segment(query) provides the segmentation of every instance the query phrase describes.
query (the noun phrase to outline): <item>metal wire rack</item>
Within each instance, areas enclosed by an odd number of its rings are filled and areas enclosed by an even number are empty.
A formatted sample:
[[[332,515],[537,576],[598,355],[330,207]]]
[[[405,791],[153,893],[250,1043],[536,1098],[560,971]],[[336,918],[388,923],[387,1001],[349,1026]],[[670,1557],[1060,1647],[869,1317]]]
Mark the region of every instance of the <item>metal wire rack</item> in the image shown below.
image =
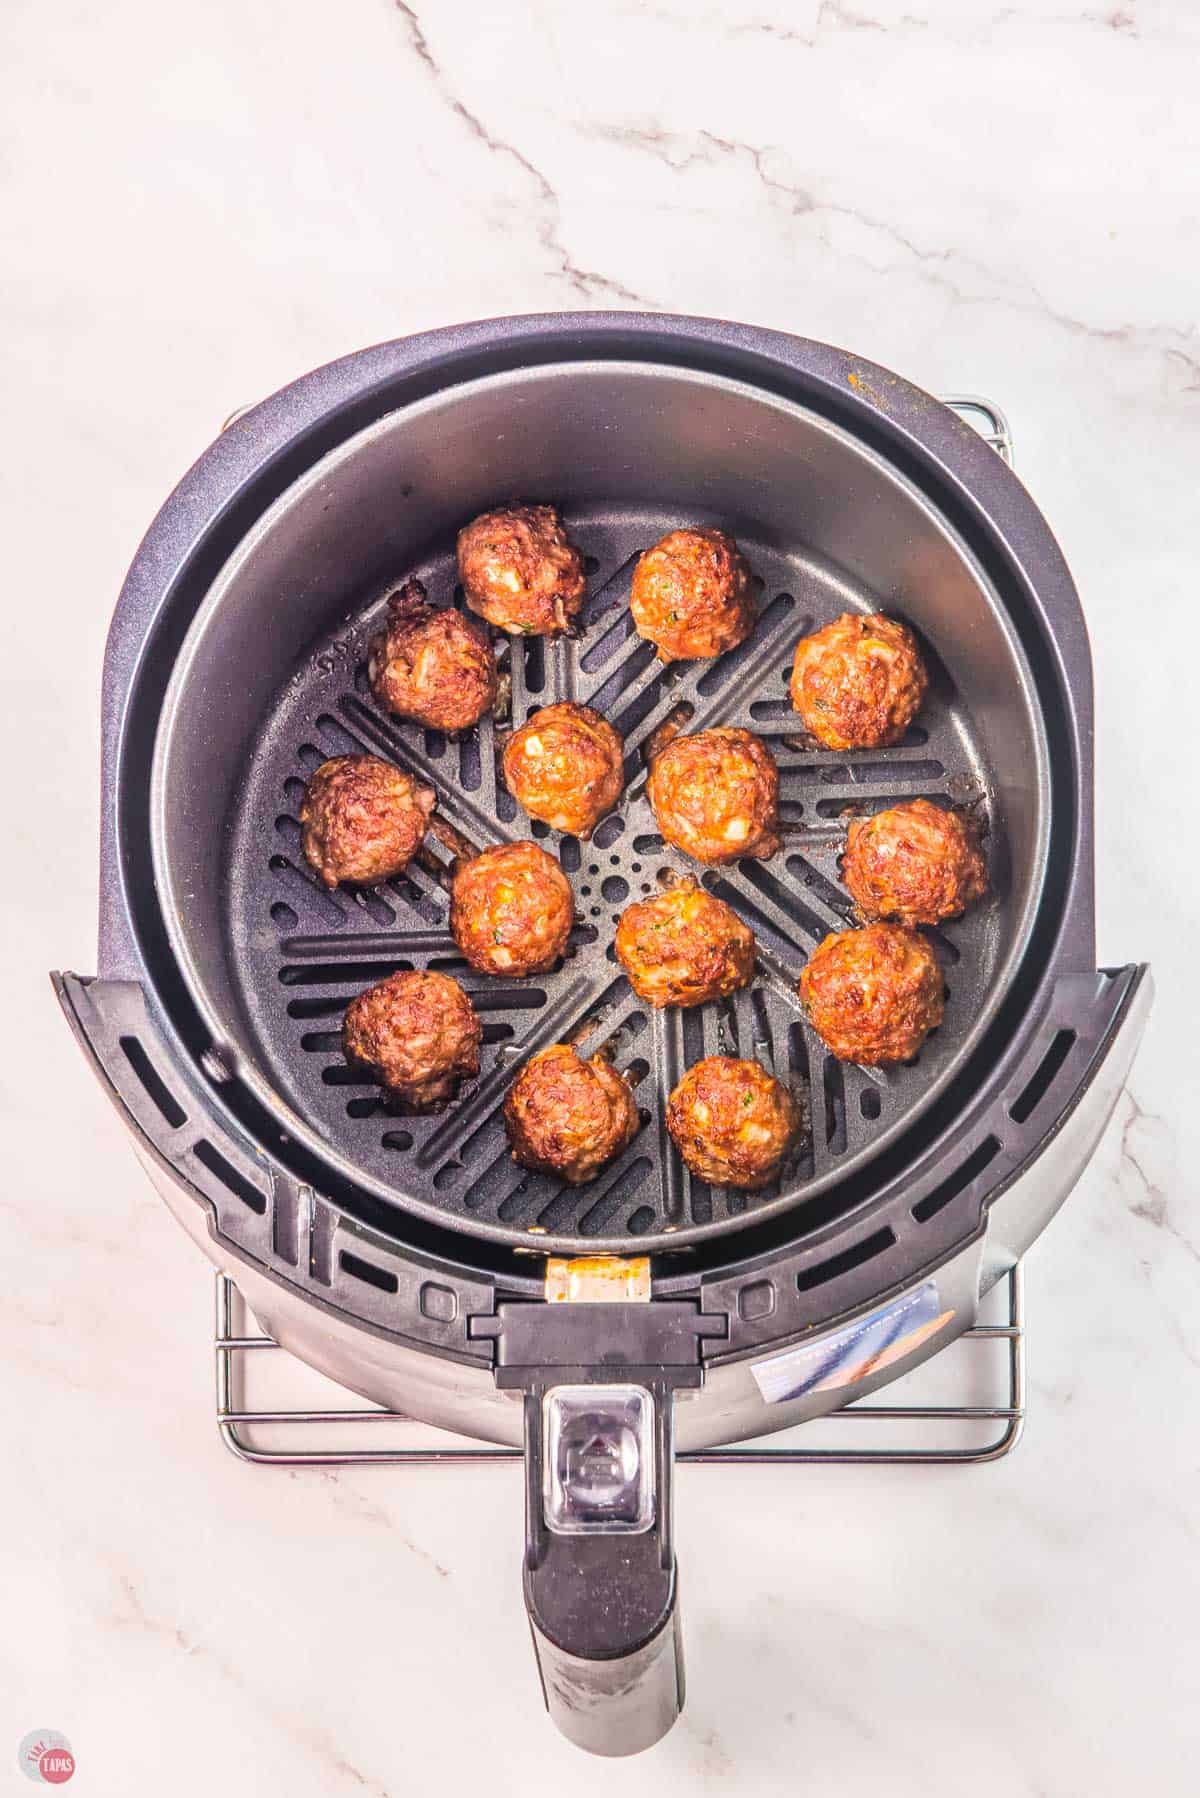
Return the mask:
[[[949,1356],[961,1346],[998,1341],[1007,1347],[1005,1403],[986,1405],[946,1401],[922,1404],[877,1404],[862,1399],[815,1421],[886,1429],[897,1425],[948,1426],[957,1431],[976,1432],[987,1423],[1001,1426],[987,1441],[934,1446],[918,1441],[875,1447],[797,1445],[797,1435],[814,1430],[815,1424],[800,1425],[772,1443],[684,1452],[677,1457],[682,1464],[778,1466],[787,1465],[974,1465],[999,1460],[1013,1451],[1022,1436],[1026,1413],[1025,1329],[1022,1268],[1018,1263],[1006,1274],[1004,1322],[975,1325],[938,1357]],[[271,1409],[250,1404],[243,1397],[244,1358],[265,1352],[286,1355],[271,1336],[236,1327],[245,1307],[231,1277],[220,1272],[216,1277],[214,1334],[217,1424],[223,1444],[238,1458],[254,1465],[323,1468],[370,1464],[392,1466],[509,1463],[523,1459],[521,1449],[480,1445],[450,1446],[438,1431],[420,1425],[428,1439],[418,1445],[353,1448],[303,1445],[316,1428],[411,1423],[402,1413],[376,1406]],[[943,401],[968,422],[1011,467],[1013,460],[1012,435],[1004,414],[994,403],[977,395],[954,395]],[[251,1439],[247,1432],[274,1426],[302,1439],[286,1446],[267,1446]]]
[[[1005,1322],[974,1326],[941,1353],[951,1355],[960,1344],[1001,1341],[1007,1348],[1006,1403],[991,1405],[941,1402],[921,1405],[877,1404],[861,1400],[816,1421],[882,1425],[912,1424],[951,1425],[965,1431],[993,1421],[1002,1428],[983,1445],[931,1447],[915,1443],[875,1448],[797,1446],[796,1435],[814,1426],[801,1424],[776,1444],[682,1452],[677,1458],[681,1464],[726,1465],[964,1465],[995,1461],[1013,1451],[1023,1431],[1026,1409],[1026,1384],[1022,1269],[1018,1263],[1007,1275]],[[216,1275],[215,1355],[217,1424],[224,1445],[239,1459],[256,1465],[329,1468],[350,1465],[449,1465],[520,1461],[521,1449],[486,1446],[456,1447],[436,1440],[440,1432],[419,1425],[430,1439],[417,1446],[361,1448],[291,1446],[267,1447],[249,1439],[246,1430],[279,1425],[304,1439],[317,1427],[412,1422],[402,1413],[377,1406],[319,1409],[268,1409],[247,1404],[242,1397],[242,1358],[265,1351],[285,1354],[271,1336],[238,1330],[236,1313],[240,1297],[229,1275]]]
[[[943,404],[955,411],[981,435],[1010,467],[1014,463],[1012,432],[1005,415],[995,403],[981,396],[967,394],[961,395],[943,396]]]

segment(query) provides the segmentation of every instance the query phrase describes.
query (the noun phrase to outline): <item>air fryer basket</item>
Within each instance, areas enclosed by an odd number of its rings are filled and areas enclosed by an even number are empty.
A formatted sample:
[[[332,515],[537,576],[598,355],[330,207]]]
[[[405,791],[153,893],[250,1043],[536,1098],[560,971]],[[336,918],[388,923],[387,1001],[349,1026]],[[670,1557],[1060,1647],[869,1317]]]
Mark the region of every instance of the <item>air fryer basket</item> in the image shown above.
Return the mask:
[[[972,1323],[980,1294],[1027,1247],[1069,1192],[1114,1102],[1150,1000],[1144,968],[1094,968],[1090,665],[1079,602],[1053,538],[1020,484],[963,421],[886,371],[818,343],[715,321],[592,314],[484,322],[378,347],[311,374],[238,420],[186,476],[149,531],[125,583],[106,653],[99,977],[55,976],[61,1003],[159,1190],[194,1240],[237,1280],[274,1337],[347,1386],[419,1418],[527,1448],[525,1591],[548,1709],[569,1737],[598,1752],[626,1753],[658,1739],[683,1704],[670,1482],[674,1439],[698,1447],[800,1422],[894,1378]],[[586,844],[529,828],[496,780],[496,725],[451,742],[381,714],[363,680],[364,644],[392,586],[412,572],[454,604],[454,530],[480,509],[513,497],[556,500],[589,560],[589,598],[577,638],[504,644],[516,723],[555,698],[588,700],[620,725],[629,757],[623,803]],[[950,990],[945,1020],[912,1067],[870,1072],[832,1063],[805,1024],[793,989],[804,955],[849,912],[836,863],[848,810],[875,810],[908,793],[973,807],[986,826],[994,896],[936,938]],[[703,874],[756,929],[761,966],[752,990],[695,1014],[652,1014],[634,1000],[608,949],[620,907],[684,866],[658,839],[644,795],[645,747],[659,726],[741,722],[770,739],[780,762],[785,843],[778,857]],[[445,845],[397,880],[354,897],[317,888],[298,849],[297,800],[315,762],[353,747],[381,752],[423,775],[464,847],[534,833],[556,850],[575,889],[579,921],[563,965],[542,978],[488,982],[461,969],[446,929]],[[337,1054],[339,1017],[351,993],[402,964],[459,970],[485,1017],[481,1078],[440,1117],[393,1117]],[[928,703],[905,742],[877,756],[831,756],[802,740],[787,702],[786,675],[796,637],[842,610],[880,609],[905,616],[921,637],[934,674]],[[590,1049],[606,1041],[635,1082],[645,1124],[622,1160],[578,1192],[512,1166],[496,1113],[512,1070],[534,1047],[567,1036]],[[722,1047],[757,1056],[797,1086],[810,1126],[776,1188],[747,1197],[687,1177],[661,1127],[664,1098],[685,1064]],[[628,625],[631,562],[664,528],[713,521],[735,532],[763,583],[752,641],[716,663],[661,669]],[[630,1469],[633,1527],[576,1533],[551,1502],[562,1471]],[[621,1255],[624,1300],[577,1274],[590,1302],[548,1303],[545,1255]],[[889,1351],[828,1380],[862,1329]]]
[[[916,488],[864,445],[813,413],[737,383],[665,368],[583,363],[537,368],[466,386],[380,421],[317,464],[279,500],[214,583],[180,653],[155,757],[155,861],[165,917],[224,1058],[275,1107],[287,1106],[288,1129],[383,1199],[501,1239],[564,1247],[666,1246],[737,1228],[748,1213],[800,1204],[856,1171],[932,1102],[982,1035],[1019,962],[1041,890],[1047,838],[1047,749],[1028,663],[982,568]],[[475,848],[531,832],[498,777],[493,721],[455,742],[387,717],[365,682],[365,645],[390,589],[415,570],[438,601],[452,601],[454,528],[486,506],[513,495],[554,496],[590,562],[590,593],[577,640],[507,639],[514,723],[553,699],[585,700],[616,723],[627,743],[627,794],[588,844],[531,827],[558,855],[574,886],[579,920],[566,962],[544,978],[504,983],[473,975],[456,956],[436,860],[368,894],[326,893],[303,862],[297,816],[306,777],[325,755],[368,749],[400,762],[436,787],[440,814]],[[945,1021],[910,1067],[866,1071],[834,1062],[801,1017],[795,981],[807,951],[851,917],[836,865],[848,808],[875,809],[913,793],[973,806],[987,824],[995,898],[939,934],[950,992]],[[663,844],[644,796],[644,747],[658,725],[685,717],[687,729],[738,722],[768,737],[779,761],[786,839],[783,855],[704,874],[755,928],[762,957],[755,987],[722,1006],[658,1015],[634,997],[610,950],[620,908],[687,864]],[[472,1092],[437,1118],[394,1118],[339,1054],[340,1015],[353,993],[400,966],[443,967],[465,979],[485,1020],[484,1072]],[[891,751],[837,757],[804,740],[786,692],[796,638],[849,609],[888,609],[916,626],[935,674],[931,696],[904,744]],[[513,1166],[498,1112],[517,1061],[566,1036],[592,1049],[607,1040],[635,1079],[645,1127],[621,1159],[581,1190]],[[802,1094],[811,1127],[781,1181],[762,1195],[710,1189],[688,1175],[664,1130],[665,1099],[687,1064],[720,1048],[759,1057]],[[764,586],[754,637],[717,662],[663,667],[632,630],[626,593],[636,555],[673,523],[714,520],[735,530]]]

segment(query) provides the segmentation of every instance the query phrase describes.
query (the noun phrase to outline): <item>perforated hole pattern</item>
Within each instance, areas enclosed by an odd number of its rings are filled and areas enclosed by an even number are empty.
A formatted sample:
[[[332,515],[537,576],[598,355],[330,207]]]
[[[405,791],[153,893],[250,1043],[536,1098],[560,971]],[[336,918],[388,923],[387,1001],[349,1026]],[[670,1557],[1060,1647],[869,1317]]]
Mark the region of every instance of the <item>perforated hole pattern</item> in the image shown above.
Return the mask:
[[[627,785],[621,806],[583,843],[527,820],[497,777],[497,726],[490,718],[459,741],[393,720],[375,705],[365,678],[365,645],[403,568],[296,670],[254,744],[230,836],[227,882],[231,946],[245,1010],[269,1079],[375,1189],[528,1243],[531,1233],[624,1240],[732,1223],[781,1195],[780,1185],[752,1195],[706,1186],[687,1174],[664,1129],[664,1101],[685,1067],[707,1053],[754,1055],[798,1092],[809,1126],[781,1176],[783,1194],[800,1202],[859,1165],[923,1107],[985,1001],[1002,946],[1001,907],[995,900],[934,936],[952,988],[944,1022],[913,1065],[881,1071],[844,1066],[830,1058],[801,1015],[794,982],[807,954],[826,932],[854,921],[837,869],[848,807],[870,812],[915,794],[990,810],[988,777],[967,716],[938,666],[920,722],[896,750],[847,758],[805,745],[786,695],[794,642],[845,609],[888,609],[887,597],[863,592],[820,562],[741,539],[762,584],[759,625],[746,645],[715,662],[662,666],[632,628],[627,591],[638,553],[679,519],[627,513],[567,520],[589,560],[589,593],[577,640],[497,639],[498,658],[511,675],[513,724],[556,699],[585,701],[609,718],[625,738]],[[326,893],[302,858],[298,812],[307,776],[327,756],[364,750],[395,760],[435,786],[440,814],[476,847],[531,835],[557,854],[575,890],[578,920],[566,959],[551,973],[520,982],[491,981],[464,966],[447,929],[448,900],[433,857],[373,891]],[[685,729],[741,723],[769,740],[780,768],[784,848],[772,861],[701,871],[661,843],[645,795],[645,741],[681,705],[692,709]],[[348,999],[385,974],[404,967],[442,968],[463,981],[484,1021],[482,1074],[441,1115],[398,1118],[385,1110],[375,1086],[343,1063],[338,1041]],[[608,1041],[635,1083],[644,1126],[626,1154],[580,1190],[513,1165],[499,1110],[516,1066],[535,1049],[568,1037],[586,1054]],[[754,986],[721,1005],[656,1014],[635,999],[611,953],[621,907],[681,872],[697,873],[755,929],[760,963]],[[418,569],[435,603],[462,603],[450,555]]]

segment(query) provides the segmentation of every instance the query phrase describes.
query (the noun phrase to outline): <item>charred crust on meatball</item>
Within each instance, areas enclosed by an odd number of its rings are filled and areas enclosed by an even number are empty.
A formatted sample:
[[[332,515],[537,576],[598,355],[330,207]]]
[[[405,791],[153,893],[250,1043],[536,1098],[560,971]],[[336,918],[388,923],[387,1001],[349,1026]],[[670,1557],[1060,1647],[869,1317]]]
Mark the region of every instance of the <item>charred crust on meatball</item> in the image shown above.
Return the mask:
[[[331,758],[318,766],[309,779],[300,810],[303,853],[326,886],[332,889],[342,883],[366,886],[400,874],[422,844],[437,795],[402,768],[371,755],[348,755]]]
[[[630,604],[637,632],[656,646],[661,661],[718,657],[743,642],[753,631],[756,615],[752,571],[732,536],[714,526],[673,529],[640,557],[632,581]]]
[[[389,622],[404,622],[416,617],[423,617],[433,609],[428,603],[427,590],[419,578],[411,576],[387,599],[387,611]]]
[[[958,916],[988,892],[987,870],[976,822],[960,811],[943,809],[920,797],[850,823],[841,869],[843,881],[864,919],[933,925]]]
[[[346,1062],[369,1070],[382,1086],[390,1108],[419,1112],[438,1108],[456,1095],[460,1082],[478,1074],[481,1024],[468,995],[452,977],[435,971],[401,971],[372,986],[349,1003],[343,1022],[342,1044]]]
[[[722,727],[674,737],[653,761],[646,791],[663,837],[676,848],[705,864],[720,864],[744,858],[767,859],[779,850],[778,814],[779,780],[774,756],[762,739],[744,728]]]
[[[753,932],[725,902],[711,894],[688,876],[662,892],[628,906],[619,918],[614,945],[615,954],[637,995],[656,1008],[671,1006],[686,1008],[717,1000],[748,984],[754,974],[756,946]]]
[[[568,537],[557,508],[551,505],[514,503],[481,514],[458,532],[457,544],[458,569],[468,607],[499,629],[519,635],[560,634],[572,624],[582,606],[586,584],[582,554]]]
[[[626,1148],[639,1130],[639,1116],[629,1084],[602,1053],[584,1061],[570,1044],[555,1044],[534,1055],[518,1073],[505,1100],[503,1114],[514,1160],[530,1170],[555,1175],[576,1186],[590,1181]]]
[[[377,701],[395,715],[450,734],[469,729],[497,704],[499,681],[494,650],[483,627],[453,607],[434,608],[427,603],[424,585],[414,576],[389,598],[386,627],[371,639],[368,651],[368,678]]]
[[[503,776],[509,791],[527,813],[560,831],[583,838],[588,838],[598,822],[619,800],[624,782],[624,752],[622,739],[613,726],[592,708],[571,701],[544,706],[508,738],[502,757]]]
[[[823,746],[838,751],[892,746],[900,741],[922,705],[928,684],[926,667],[914,635],[905,624],[882,614],[863,615],[846,613],[822,629],[801,639],[796,648],[790,683],[790,700],[811,735]]]
[[[812,1026],[835,1058],[867,1066],[912,1061],[929,1033],[941,1023],[945,1000],[945,980],[930,943],[917,931],[902,924],[878,923],[855,930],[832,933],[822,940],[801,972],[798,990]]]
[[[777,1176],[784,1157],[802,1130],[803,1116],[791,1091],[754,1060],[718,1055],[705,1058],[687,1070],[669,1097],[666,1114],[667,1128],[686,1165],[696,1177],[711,1184],[758,1191]]]
[[[450,928],[460,952],[477,971],[500,977],[540,973],[552,967],[565,952],[574,918],[572,889],[557,861],[531,840],[490,848],[456,867],[451,888]]]

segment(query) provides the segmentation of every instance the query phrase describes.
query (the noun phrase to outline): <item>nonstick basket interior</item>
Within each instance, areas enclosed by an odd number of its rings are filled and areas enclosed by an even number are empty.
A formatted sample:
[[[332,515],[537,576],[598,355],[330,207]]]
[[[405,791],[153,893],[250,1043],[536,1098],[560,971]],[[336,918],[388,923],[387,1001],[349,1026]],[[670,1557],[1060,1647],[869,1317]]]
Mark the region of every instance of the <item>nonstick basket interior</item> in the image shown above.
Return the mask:
[[[994,596],[951,533],[900,477],[825,422],[747,389],[668,371],[670,390],[612,366],[556,395],[555,430],[538,451],[538,410],[554,396],[554,369],[457,394],[459,440],[440,405],[428,443],[411,413],[379,427],[284,499],[216,585],[179,662],[161,755],[157,841],[161,883],[191,900],[173,911],[177,947],[228,1058],[324,1154],[377,1195],[469,1230],[516,1242],[630,1246],[729,1231],[766,1208],[796,1206],[858,1173],[935,1099],[987,1022],[1012,975],[1040,878],[1039,729],[1020,655]],[[911,1065],[872,1071],[836,1063],[803,1018],[795,990],[800,966],[820,937],[855,920],[837,871],[847,817],[917,795],[974,807],[985,825],[995,896],[934,936],[949,988],[945,1019]],[[496,639],[511,685],[511,716],[453,740],[392,719],[376,705],[365,679],[365,645],[395,584],[416,571],[436,603],[457,604],[452,529],[483,506],[516,496],[559,501],[590,572],[579,633],[568,640]],[[391,757],[436,787],[439,815],[469,847],[531,835],[558,856],[575,890],[578,920],[565,961],[547,975],[513,982],[477,975],[460,960],[447,928],[449,851],[435,841],[406,874],[369,892],[324,891],[302,858],[298,812],[306,777],[328,755],[363,750]],[[646,744],[662,725],[743,724],[768,739],[780,766],[784,849],[771,860],[702,871],[662,843],[644,795]],[[797,637],[852,609],[883,609],[906,618],[921,635],[933,676],[918,724],[897,749],[845,756],[823,751],[804,738],[786,692]],[[463,980],[484,1020],[483,1070],[457,1101],[435,1116],[397,1116],[339,1052],[342,1011],[355,992],[400,967],[438,967]],[[537,1047],[569,1038],[588,1054],[606,1042],[635,1085],[644,1127],[625,1154],[583,1189],[519,1169],[510,1159],[499,1110],[515,1067]],[[664,1131],[665,1099],[687,1064],[715,1051],[755,1056],[798,1091],[809,1125],[777,1184],[755,1195],[710,1187],[689,1176]],[[667,528],[712,521],[734,529],[761,583],[759,625],[747,644],[716,662],[662,666],[632,629],[627,595],[635,558]],[[760,959],[754,986],[720,1005],[658,1014],[634,997],[610,949],[621,908],[682,872],[696,873],[755,929]],[[521,813],[497,776],[498,735],[559,699],[586,701],[612,720],[626,741],[626,794],[588,843],[560,836]],[[230,683],[227,662],[240,630],[244,679]],[[438,501],[422,513],[411,497],[437,482]],[[564,403],[577,435],[563,444]]]

